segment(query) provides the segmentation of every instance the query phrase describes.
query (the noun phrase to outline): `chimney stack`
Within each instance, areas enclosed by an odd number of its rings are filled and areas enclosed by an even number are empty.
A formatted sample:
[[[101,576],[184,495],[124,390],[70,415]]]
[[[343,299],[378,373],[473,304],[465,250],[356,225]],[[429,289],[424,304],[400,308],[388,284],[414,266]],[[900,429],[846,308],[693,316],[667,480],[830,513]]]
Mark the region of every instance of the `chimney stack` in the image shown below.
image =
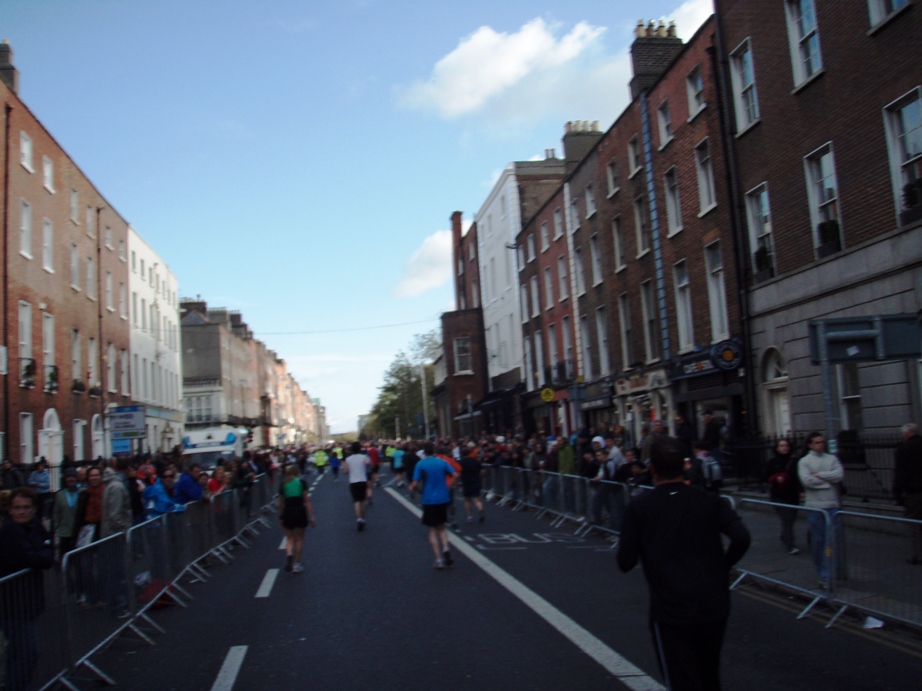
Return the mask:
[[[674,21],[667,27],[662,20],[658,24],[652,20],[646,25],[643,20],[639,20],[634,32],[635,40],[631,47],[633,77],[630,83],[631,95],[634,99],[643,91],[650,88],[659,78],[682,48],[683,42],[677,37]]]
[[[19,79],[19,75],[18,71],[12,62],[13,58],[13,51],[6,38],[0,45],[0,78],[14,93],[18,93]]]
[[[567,174],[573,171],[577,165],[589,152],[603,135],[599,130],[598,121],[587,121],[578,120],[565,123],[565,133],[562,140],[564,155],[565,169]]]

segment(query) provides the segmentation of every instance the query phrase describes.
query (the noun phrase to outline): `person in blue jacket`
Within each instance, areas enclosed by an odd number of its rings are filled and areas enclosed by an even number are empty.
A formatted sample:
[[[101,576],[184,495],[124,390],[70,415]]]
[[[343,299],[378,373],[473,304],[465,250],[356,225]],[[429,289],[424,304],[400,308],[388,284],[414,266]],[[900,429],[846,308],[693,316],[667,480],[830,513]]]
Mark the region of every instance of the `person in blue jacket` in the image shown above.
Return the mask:
[[[185,504],[193,501],[197,501],[203,499],[203,491],[202,487],[199,483],[199,478],[201,471],[199,464],[193,463],[189,468],[188,472],[183,472],[177,481],[173,498],[176,503]]]
[[[167,513],[184,511],[184,506],[175,500],[176,471],[170,467],[166,467],[155,483],[144,490],[143,497],[148,519],[154,518]]]

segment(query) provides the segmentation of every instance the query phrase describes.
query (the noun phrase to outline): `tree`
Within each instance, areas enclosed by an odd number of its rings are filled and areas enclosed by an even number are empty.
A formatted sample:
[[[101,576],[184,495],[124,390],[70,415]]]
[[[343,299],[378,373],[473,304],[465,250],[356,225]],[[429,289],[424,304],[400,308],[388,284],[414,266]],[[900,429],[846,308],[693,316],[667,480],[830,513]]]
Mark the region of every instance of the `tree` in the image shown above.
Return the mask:
[[[430,420],[434,419],[434,408],[427,388],[433,380],[433,366],[431,362],[441,345],[436,331],[415,335],[409,348],[410,355],[403,351],[398,352],[384,375],[384,381],[376,401],[371,410],[372,420],[368,427],[386,438],[399,436],[420,438],[424,436],[422,388],[422,373],[425,372],[427,391],[427,407]]]

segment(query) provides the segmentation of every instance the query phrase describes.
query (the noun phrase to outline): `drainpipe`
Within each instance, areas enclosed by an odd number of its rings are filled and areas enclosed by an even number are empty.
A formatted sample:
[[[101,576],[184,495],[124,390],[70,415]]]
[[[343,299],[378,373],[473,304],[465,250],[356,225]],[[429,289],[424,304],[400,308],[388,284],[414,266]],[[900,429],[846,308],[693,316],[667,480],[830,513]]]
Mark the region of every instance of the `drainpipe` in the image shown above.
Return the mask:
[[[735,143],[735,122],[731,108],[732,101],[729,97],[728,61],[723,39],[719,2],[715,2],[715,29],[716,45],[708,48],[715,80],[725,165],[725,179],[730,199],[730,218],[735,264],[735,275],[739,305],[745,367],[744,374],[744,397],[747,413],[747,436],[757,436],[760,430],[758,412],[756,406],[756,391],[755,364],[751,354],[752,332],[750,314],[748,283],[751,273],[747,248],[745,216]]]
[[[102,234],[101,213],[105,206],[96,206],[96,268],[98,335],[97,352],[97,373],[100,384],[99,410],[102,432],[103,455],[107,456],[106,439],[105,396],[105,389],[102,385],[103,364],[106,358],[103,354],[103,313],[102,258],[101,250]],[[91,431],[91,447],[92,445],[92,429]]]
[[[8,311],[9,278],[8,225],[9,210],[10,142],[10,115],[13,108],[7,103],[5,107],[4,142],[3,221],[2,234],[3,248],[3,346],[6,350],[7,370],[4,383],[4,403],[3,408],[4,424],[3,429],[4,433],[3,446],[0,450],[0,456],[8,458],[9,433],[10,425],[10,381],[11,373],[9,348],[9,326]]]

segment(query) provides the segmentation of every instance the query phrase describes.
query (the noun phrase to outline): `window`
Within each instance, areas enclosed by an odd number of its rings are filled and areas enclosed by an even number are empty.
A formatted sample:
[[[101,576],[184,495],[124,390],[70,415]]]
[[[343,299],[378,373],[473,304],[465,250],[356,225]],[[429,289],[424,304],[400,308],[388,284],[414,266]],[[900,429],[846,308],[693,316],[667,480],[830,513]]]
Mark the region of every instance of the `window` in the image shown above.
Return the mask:
[[[657,110],[657,115],[659,130],[660,149],[662,148],[674,138],[674,134],[672,126],[670,109],[668,99],[661,103]]]
[[[560,300],[567,298],[569,294],[568,275],[567,261],[565,256],[560,256],[558,259],[558,270],[559,290]]]
[[[623,362],[624,370],[629,368],[634,364],[634,359],[632,349],[632,334],[629,293],[625,292],[619,295],[619,321]]]
[[[525,283],[520,286],[521,302],[521,317],[522,323],[526,323],[529,318],[529,298],[528,287]]]
[[[907,208],[922,203],[922,99],[920,95],[921,90],[917,87],[887,107],[885,111],[885,123],[891,167],[891,175],[900,208]]]
[[[535,248],[535,241],[533,235],[529,235],[527,238],[527,249],[528,263],[534,260],[536,255]]]
[[[135,327],[139,327],[138,314],[138,296],[137,292],[133,291],[131,295],[131,319],[132,323]]]
[[[86,227],[87,235],[92,238],[96,238],[96,222],[95,211],[91,205],[87,205],[85,209]]]
[[[474,262],[475,258],[475,244],[474,242],[470,242],[468,246],[469,246],[469,260]]]
[[[569,316],[564,316],[562,320],[562,332],[566,378],[571,378],[575,375],[574,366],[572,335]]]
[[[705,254],[710,315],[711,315],[712,341],[716,342],[729,336],[727,309],[720,242],[719,241],[705,247]]]
[[[20,164],[30,172],[34,172],[33,163],[33,145],[31,137],[24,132],[20,132]],[[28,462],[31,463],[31,458]]]
[[[660,356],[660,343],[659,334],[656,323],[656,308],[654,287],[651,279],[641,283],[641,304],[644,328],[645,356],[647,362],[657,360]]]
[[[603,281],[603,276],[601,252],[599,238],[597,234],[593,234],[590,239],[590,252],[592,276],[592,281],[594,287]]]
[[[608,343],[608,337],[607,324],[605,318],[605,307],[599,307],[596,311],[596,325],[599,355],[599,364],[600,376],[606,376],[611,373]]]
[[[554,304],[554,297],[553,274],[551,266],[544,269],[545,304],[547,309],[551,309]]]
[[[869,8],[872,26],[876,26],[904,7],[909,6],[910,0],[869,0]]]
[[[757,121],[760,117],[758,103],[752,55],[748,38],[731,54],[731,75],[737,122],[737,128],[741,132]]]
[[[863,426],[859,373],[858,364],[851,362],[837,365],[837,380],[840,402],[841,425],[843,430],[862,430]]]
[[[20,462],[23,464],[31,464],[35,462],[33,444],[33,415],[30,413],[20,413]]]
[[[49,192],[55,193],[54,184],[54,165],[51,159],[47,156],[42,156],[42,163],[43,185]]]
[[[146,358],[142,358],[141,373],[141,394],[143,399],[149,399],[149,371]]]
[[[590,184],[585,187],[586,218],[589,218],[596,213],[596,207],[593,186],[594,185]]]
[[[534,368],[532,346],[532,342],[529,336],[524,336],[525,359],[526,383],[527,390],[532,390],[535,388],[534,381]]]
[[[640,154],[640,145],[636,134],[628,143],[629,177],[633,177],[640,169],[642,165]]]
[[[457,269],[457,275],[462,276],[464,272],[464,266],[463,259],[459,258],[458,260]]]
[[[543,387],[546,383],[543,338],[541,330],[534,333],[534,351],[535,363],[536,381],[537,387]]]
[[[79,225],[79,211],[80,205],[79,198],[79,194],[77,190],[71,187],[70,192],[70,218],[73,223]]]
[[[585,268],[583,258],[582,247],[575,248],[574,260],[576,279],[576,295],[579,296],[584,294],[586,290],[586,285]]]
[[[128,362],[128,352],[124,349],[120,351],[119,358],[120,370],[121,392],[125,396],[130,395],[128,369],[129,371]]]
[[[534,318],[540,315],[540,296],[537,276],[532,276],[530,279],[531,305],[531,313]]]
[[[547,340],[548,348],[549,364],[553,369],[558,362],[558,348],[556,332],[556,325],[551,323],[548,327]]]
[[[519,244],[516,247],[518,269],[519,271],[523,270],[526,264],[526,260],[525,249],[523,245]],[[491,257],[491,264],[493,260]]]
[[[608,193],[608,197],[611,197],[618,192],[620,188],[619,185],[618,173],[616,161],[613,157],[606,166],[606,177]]]
[[[681,352],[690,349],[694,346],[692,304],[687,262],[683,260],[674,264],[674,275],[679,348]]]
[[[634,213],[637,248],[637,256],[639,257],[649,251],[651,247],[651,243],[650,230],[646,215],[646,210],[642,194],[634,199]]]
[[[706,138],[695,147],[695,154],[699,193],[700,214],[704,214],[716,205],[715,186],[713,176],[712,162],[709,150],[709,143],[708,138]]]
[[[692,118],[706,106],[703,90],[703,81],[701,75],[700,69],[696,67],[686,78],[686,86],[688,98],[690,119]]]
[[[76,328],[71,329],[71,348],[72,370],[72,377],[74,381],[83,381],[82,360],[82,353],[80,337],[80,331]]]
[[[579,229],[581,223],[578,205],[579,197],[575,197],[571,200],[570,209],[570,232],[572,233]]]
[[[71,243],[70,250],[70,284],[72,288],[78,291],[80,290],[80,264],[79,251],[77,246],[75,243]]]
[[[141,316],[141,327],[142,331],[147,331],[147,312],[146,301],[143,297],[141,300],[141,310],[140,308]]]
[[[543,252],[548,250],[550,241],[549,230],[547,221],[542,221],[540,228],[540,243],[541,251]]]
[[[122,262],[126,262],[126,246],[124,240],[119,240],[118,245],[118,257]]]
[[[55,329],[54,316],[46,312],[42,313],[43,373],[42,381],[46,391],[57,391],[56,387],[52,390],[51,383],[57,384],[57,375],[55,367]]]
[[[136,398],[140,397],[140,379],[139,358],[137,354],[133,354],[133,367],[131,372],[132,384],[132,392]],[[185,399],[188,401],[191,399]]]
[[[119,301],[119,314],[121,318],[126,319],[128,318],[127,309],[127,305],[126,288],[125,284],[120,282],[119,285],[118,297]]]
[[[117,378],[117,362],[116,349],[113,343],[108,343],[107,348],[106,360],[107,370],[107,384],[109,392],[117,392],[118,381]]]
[[[558,206],[554,211],[553,215],[554,233],[554,238],[555,240],[561,237],[563,233],[563,220],[562,211]]]
[[[130,262],[132,272],[136,272],[137,271],[136,260],[136,253],[135,251],[131,251],[131,264]]]
[[[822,62],[820,50],[818,29],[814,4],[814,0],[786,0],[785,5],[788,30],[795,85],[799,85],[822,69]]]
[[[592,380],[595,376],[592,359],[592,350],[589,329],[589,324],[587,316],[583,315],[580,319],[580,332],[582,348],[583,364],[583,375],[586,380]]]
[[[772,228],[767,184],[763,183],[746,194],[746,210],[753,269],[756,273],[763,272],[772,272],[774,267],[774,260],[771,236]]]
[[[91,257],[86,258],[86,293],[88,298],[95,300],[97,296],[96,289],[95,260]]]
[[[113,240],[112,229],[106,224],[104,231],[104,242],[105,246],[109,249],[113,249]]]
[[[841,242],[837,186],[832,144],[828,143],[822,147],[808,155],[805,159],[809,205],[814,237],[814,246],[818,248],[822,246],[832,246],[836,249],[841,249]]]
[[[140,259],[140,274],[141,280],[144,280],[145,272],[145,263],[144,259]]]
[[[105,303],[107,310],[114,311],[113,281],[112,272],[106,271],[105,280]]]
[[[616,272],[626,267],[623,231],[620,216],[616,216],[612,221],[612,227],[615,267]]]
[[[507,207],[506,198],[504,194],[500,199],[500,214],[501,218],[505,218],[507,213]]]
[[[43,268],[47,271],[53,273],[54,271],[53,261],[54,245],[54,235],[52,222],[48,219],[44,217],[43,222],[42,247],[42,258]]]
[[[31,362],[32,354],[32,308],[30,303],[20,300],[18,312],[19,340],[19,354],[20,370],[23,381],[25,381],[27,370],[32,366],[34,379],[34,363]]]
[[[98,364],[97,345],[96,341],[93,337],[89,337],[88,340],[87,363],[89,386],[91,387],[99,385],[98,372],[97,368]]]
[[[24,200],[20,200],[20,253],[24,256],[30,259],[32,258],[31,248],[32,242],[32,208],[30,204]]]
[[[669,236],[682,230],[683,226],[679,193],[676,170],[674,166],[664,174],[664,183],[666,203],[668,230]]]

